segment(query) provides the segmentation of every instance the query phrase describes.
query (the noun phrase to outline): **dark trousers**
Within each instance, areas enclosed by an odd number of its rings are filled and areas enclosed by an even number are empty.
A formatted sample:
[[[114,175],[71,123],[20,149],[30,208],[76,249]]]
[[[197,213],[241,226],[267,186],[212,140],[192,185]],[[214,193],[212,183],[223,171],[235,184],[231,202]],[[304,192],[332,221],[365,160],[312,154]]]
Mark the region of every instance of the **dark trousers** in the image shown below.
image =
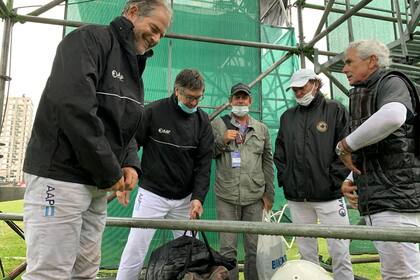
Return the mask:
[[[263,205],[261,200],[258,201],[252,204],[243,206],[229,203],[222,200],[216,197],[216,203],[218,220],[245,221],[256,221],[261,222]],[[244,245],[245,257],[244,272],[245,280],[258,280],[256,265],[256,254],[258,238],[258,235],[252,234],[244,234]],[[237,258],[237,241],[238,233],[220,233],[220,253],[227,257]],[[230,271],[230,280],[238,280],[238,266],[236,268]]]

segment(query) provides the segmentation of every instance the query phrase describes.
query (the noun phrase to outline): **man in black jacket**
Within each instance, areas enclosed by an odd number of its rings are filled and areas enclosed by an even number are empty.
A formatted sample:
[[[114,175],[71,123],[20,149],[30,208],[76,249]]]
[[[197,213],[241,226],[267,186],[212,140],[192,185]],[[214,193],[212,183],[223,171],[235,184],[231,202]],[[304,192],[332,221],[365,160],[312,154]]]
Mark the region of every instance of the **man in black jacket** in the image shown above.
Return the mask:
[[[322,82],[311,69],[301,69],[293,74],[290,86],[294,92],[298,106],[289,109],[281,116],[280,127],[276,141],[274,159],[278,172],[278,182],[280,187],[282,186],[290,209],[293,223],[302,224],[316,224],[319,220],[322,224],[339,225],[349,225],[347,209],[340,190],[341,184],[347,174],[344,166],[340,161],[334,150],[336,142],[346,135],[347,121],[347,112],[341,104],[332,100],[326,100],[320,91]],[[349,240],[327,239],[328,247],[332,260],[334,279],[339,280],[354,279],[350,259]],[[302,259],[310,261],[319,265],[317,239],[298,237],[297,242]]]
[[[87,25],[72,32],[62,40],[58,47],[51,74],[42,95],[25,157],[24,169],[27,186],[24,209],[25,237],[27,248],[27,269],[23,279],[27,280],[70,279],[95,279],[100,261],[101,238],[106,219],[106,191],[132,189],[137,181],[140,164],[137,155],[137,145],[134,137],[139,125],[143,109],[143,84],[141,77],[147,58],[152,55],[151,48],[159,42],[170,24],[172,13],[164,0],[129,0],[123,11],[123,16],[116,18],[109,26]]]
[[[169,219],[194,219],[200,216],[203,210],[202,206],[209,187],[210,177],[210,170],[213,148],[213,134],[208,115],[201,109],[197,107],[204,96],[204,80],[197,70],[185,69],[178,74],[175,81],[174,93],[171,97],[156,101],[146,106],[143,118],[136,138],[139,146],[143,146],[141,184],[139,188],[132,216],[138,218]],[[132,228],[120,262],[117,276],[117,280],[137,280],[150,244],[156,229],[148,229]],[[127,205],[129,201],[129,191],[117,192],[117,198],[122,205]],[[174,237],[181,236],[184,231],[174,231]]]
[[[420,225],[420,158],[418,152],[418,119],[414,118],[417,111],[414,100],[415,88],[409,80],[395,74],[390,75],[386,70],[390,63],[390,52],[386,45],[375,40],[362,40],[351,43],[345,52],[345,65],[343,69],[352,88],[349,95],[350,103],[350,129],[351,133],[337,144],[337,152],[344,163],[352,172],[342,185],[343,194],[347,197],[354,208],[358,208],[368,225],[383,227],[396,226],[401,226],[419,229]],[[381,263],[381,272],[383,280],[400,279],[420,279],[420,256],[418,244],[403,242],[391,242],[375,241],[374,243],[378,251]],[[353,164],[352,153],[355,161]]]

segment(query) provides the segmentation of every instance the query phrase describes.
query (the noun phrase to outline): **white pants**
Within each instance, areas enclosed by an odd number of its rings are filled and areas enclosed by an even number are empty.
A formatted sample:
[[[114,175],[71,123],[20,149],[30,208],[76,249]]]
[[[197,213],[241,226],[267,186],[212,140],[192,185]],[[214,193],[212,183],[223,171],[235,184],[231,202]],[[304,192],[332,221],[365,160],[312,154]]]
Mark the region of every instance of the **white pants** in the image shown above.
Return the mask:
[[[293,223],[298,224],[317,224],[318,220],[322,224],[329,225],[349,225],[349,221],[347,209],[344,201],[341,197],[340,199],[324,202],[300,202],[288,201],[288,205],[290,209]],[[330,255],[332,259],[332,265],[334,277],[335,280],[345,280],[354,279],[349,251],[349,240],[337,239],[327,239],[328,249]],[[313,262],[319,266],[318,247],[317,238],[311,238],[297,237],[296,240],[302,259]]]
[[[88,279],[95,279],[99,268],[102,233],[105,228],[107,204],[107,193],[93,186],[66,182],[25,174],[27,186],[24,198],[24,216],[25,238],[27,249],[27,265],[26,272],[23,276],[23,280]]]
[[[189,219],[190,200],[191,195],[179,200],[173,200],[165,198],[143,189],[144,188],[139,188],[134,207],[132,216],[136,218],[166,219],[175,219],[182,220]],[[129,236],[121,258],[116,279],[119,280],[137,280],[143,266],[144,260],[148,251],[149,246],[156,230],[156,229],[131,228]],[[185,231],[183,230],[174,230],[173,232],[174,238],[182,236]]]
[[[381,272],[383,280],[394,280],[398,279],[411,280],[420,280],[420,256],[418,244],[410,243],[374,241],[374,244],[379,254],[381,265]],[[364,217],[367,225],[379,226],[384,227],[393,226],[420,227],[420,213],[401,213],[390,211],[385,211],[368,216]]]

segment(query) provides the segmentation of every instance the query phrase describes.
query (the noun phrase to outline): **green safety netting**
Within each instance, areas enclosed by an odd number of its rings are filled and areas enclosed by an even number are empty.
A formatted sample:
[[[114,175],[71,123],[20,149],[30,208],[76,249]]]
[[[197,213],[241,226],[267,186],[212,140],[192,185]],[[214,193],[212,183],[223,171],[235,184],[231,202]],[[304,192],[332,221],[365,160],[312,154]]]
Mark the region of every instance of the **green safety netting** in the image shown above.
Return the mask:
[[[354,40],[369,39],[373,38],[384,43],[388,43],[395,40],[394,24],[391,22],[369,18],[354,16],[351,17],[354,37]],[[340,53],[343,52],[349,43],[348,30],[348,23],[346,21],[327,35],[328,50]],[[384,1],[373,1],[360,11],[361,12],[385,16],[391,16],[392,14],[385,11],[391,11],[391,1]],[[334,84],[332,91],[334,95],[334,99],[336,99],[348,106],[348,99]],[[350,88],[344,74],[338,73],[333,73],[334,76],[344,85],[348,88]],[[342,14],[331,12],[328,18],[328,23],[332,24],[337,19],[342,16]],[[336,1],[332,8],[342,9],[341,10],[345,9],[345,1]],[[350,0],[351,5],[354,5],[361,1],[355,0]],[[400,7],[403,11],[403,6]],[[374,8],[374,10],[369,8]]]
[[[155,55],[149,61],[143,76],[145,85],[145,101],[151,101],[171,95],[173,82],[178,72],[184,68],[196,68],[204,75],[206,84],[205,97],[201,104],[210,114],[218,106],[226,102],[230,88],[236,82],[249,83],[281,57],[286,52],[245,47],[163,38],[160,44],[154,49]],[[296,46],[294,29],[261,25],[259,21],[259,1],[219,0],[196,1],[190,0],[173,0],[174,21],[168,32],[231,39],[272,43],[283,45]],[[252,88],[253,96],[252,115],[266,123],[269,127],[273,145],[277,132],[280,115],[288,108],[294,105],[293,93],[285,91],[291,75],[298,67],[296,57],[291,57],[261,82]],[[67,4],[67,19],[91,23],[106,24],[119,15],[125,0],[99,0],[91,2],[81,2],[77,0],[69,0]],[[129,228],[107,227],[104,233],[102,245],[102,268],[117,268]],[[213,187],[214,179],[214,165],[213,163],[211,186],[204,205],[205,211],[203,219],[216,219]],[[108,215],[112,217],[131,217],[133,202],[126,208],[121,207],[116,201],[111,201],[108,208]],[[158,230],[149,251],[172,237],[170,231]],[[275,209],[279,209],[284,203],[283,193],[276,185],[276,200]],[[218,233],[209,233],[207,236],[212,246],[218,249]],[[239,259],[243,259],[243,252],[239,251]],[[132,201],[136,194],[132,193]]]

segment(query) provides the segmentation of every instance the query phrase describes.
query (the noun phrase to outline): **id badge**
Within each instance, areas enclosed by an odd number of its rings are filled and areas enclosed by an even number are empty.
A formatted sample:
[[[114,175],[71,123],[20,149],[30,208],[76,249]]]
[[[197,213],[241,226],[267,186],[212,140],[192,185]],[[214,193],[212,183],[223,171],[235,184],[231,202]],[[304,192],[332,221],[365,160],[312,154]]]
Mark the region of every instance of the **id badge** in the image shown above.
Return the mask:
[[[241,162],[240,151],[232,151],[231,154],[232,164],[232,168],[235,168],[240,167]]]

